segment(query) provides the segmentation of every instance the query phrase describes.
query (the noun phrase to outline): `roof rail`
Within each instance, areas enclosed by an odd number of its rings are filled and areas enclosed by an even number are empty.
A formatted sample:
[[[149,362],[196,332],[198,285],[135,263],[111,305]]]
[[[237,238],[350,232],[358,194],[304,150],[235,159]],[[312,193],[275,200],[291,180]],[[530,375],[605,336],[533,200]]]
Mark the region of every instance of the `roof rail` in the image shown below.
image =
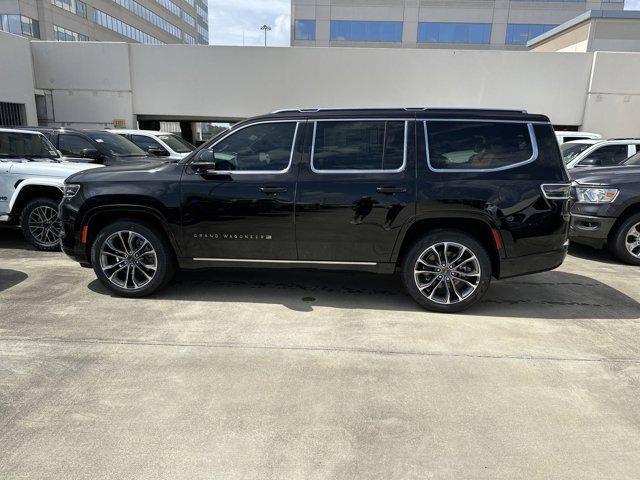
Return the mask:
[[[622,141],[627,140],[640,141],[640,138],[636,137],[621,137],[617,138],[615,137],[613,138],[607,138],[606,140],[613,141]],[[606,139],[598,139],[600,140],[604,140]]]
[[[271,114],[290,113],[314,113],[324,111],[346,111],[379,110],[399,110],[401,109],[409,112],[418,111],[429,111],[433,110],[438,111],[474,111],[483,112],[487,111],[496,112],[521,113],[526,114],[529,112],[524,109],[504,109],[486,108],[442,107],[429,108],[427,107],[400,107],[396,108],[390,107],[352,107],[342,108],[335,107],[331,108],[313,108],[291,109],[282,109],[271,112]]]

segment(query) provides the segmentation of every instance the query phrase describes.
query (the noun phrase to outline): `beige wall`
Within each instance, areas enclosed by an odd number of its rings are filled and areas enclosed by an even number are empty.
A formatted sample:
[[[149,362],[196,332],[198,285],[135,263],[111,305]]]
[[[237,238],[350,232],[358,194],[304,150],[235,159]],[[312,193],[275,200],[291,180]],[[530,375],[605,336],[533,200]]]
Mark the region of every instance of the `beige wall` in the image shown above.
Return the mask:
[[[6,102],[24,104],[27,122],[31,125],[37,124],[37,119],[34,92],[33,69],[29,41],[22,37],[6,33],[0,32],[0,78],[0,102]]]
[[[36,87],[53,93],[56,122],[82,125],[108,123],[119,117],[132,126],[137,115],[168,119],[240,119],[283,108],[324,107],[446,106],[450,107],[515,108],[548,115],[555,124],[577,126],[609,136],[640,135],[640,53],[560,53],[456,50],[283,48],[189,46],[185,45],[156,46],[131,44],[32,42]]]

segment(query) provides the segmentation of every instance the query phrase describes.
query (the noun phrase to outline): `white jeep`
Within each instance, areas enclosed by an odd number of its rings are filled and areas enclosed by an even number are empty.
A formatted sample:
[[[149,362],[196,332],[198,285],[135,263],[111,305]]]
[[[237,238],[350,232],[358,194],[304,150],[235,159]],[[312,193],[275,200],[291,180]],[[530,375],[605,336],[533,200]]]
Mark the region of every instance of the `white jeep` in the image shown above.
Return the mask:
[[[34,131],[0,128],[0,224],[20,225],[26,239],[37,249],[51,251],[59,248],[59,239],[62,227],[58,219],[58,206],[62,198],[62,191],[65,179],[73,173],[101,166],[96,164],[68,162],[43,134]]]

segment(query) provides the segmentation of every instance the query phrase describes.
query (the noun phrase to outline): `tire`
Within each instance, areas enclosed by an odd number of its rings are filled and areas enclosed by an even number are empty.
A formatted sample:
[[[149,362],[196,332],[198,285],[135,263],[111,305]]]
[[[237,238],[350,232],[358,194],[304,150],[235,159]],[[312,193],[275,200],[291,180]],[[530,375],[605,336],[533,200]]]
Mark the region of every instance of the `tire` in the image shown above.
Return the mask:
[[[619,225],[611,239],[609,246],[611,253],[620,260],[625,263],[633,265],[640,265],[640,212],[629,217]]]
[[[171,279],[175,272],[175,261],[173,252],[164,235],[148,224],[137,220],[122,220],[110,224],[101,230],[94,242],[91,249],[91,263],[97,277],[103,285],[118,296],[130,298],[139,298],[147,296],[164,287]]]
[[[410,249],[402,260],[402,278],[406,289],[416,302],[428,310],[446,313],[460,312],[467,309],[484,297],[491,282],[492,270],[490,258],[485,248],[476,240],[464,232],[453,230],[434,230],[418,240]],[[451,262],[444,261],[444,249],[447,244],[447,255]],[[453,271],[448,266],[454,266]]]
[[[62,226],[59,220],[58,213],[59,201],[46,197],[39,197],[28,202],[24,207],[21,213],[20,219],[22,232],[26,240],[37,249],[43,251],[60,251],[60,238],[62,231]]]

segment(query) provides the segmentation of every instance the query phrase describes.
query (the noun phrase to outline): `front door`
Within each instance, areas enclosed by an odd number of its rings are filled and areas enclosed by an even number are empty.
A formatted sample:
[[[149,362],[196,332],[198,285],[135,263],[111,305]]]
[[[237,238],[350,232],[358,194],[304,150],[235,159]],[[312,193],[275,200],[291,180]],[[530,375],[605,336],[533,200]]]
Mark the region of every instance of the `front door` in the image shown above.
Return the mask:
[[[200,151],[192,163],[184,171],[181,184],[183,239],[187,255],[192,258],[204,261],[232,260],[297,260],[294,221],[294,201],[297,170],[297,161],[303,138],[305,122],[291,121],[272,121],[251,124],[235,129],[208,149]]]
[[[304,155],[307,160],[301,164],[296,201],[296,230],[299,260],[328,261],[339,263],[384,263],[390,260],[400,229],[415,212],[414,122],[407,119],[373,119],[369,120],[320,120],[309,124],[311,149]]]

